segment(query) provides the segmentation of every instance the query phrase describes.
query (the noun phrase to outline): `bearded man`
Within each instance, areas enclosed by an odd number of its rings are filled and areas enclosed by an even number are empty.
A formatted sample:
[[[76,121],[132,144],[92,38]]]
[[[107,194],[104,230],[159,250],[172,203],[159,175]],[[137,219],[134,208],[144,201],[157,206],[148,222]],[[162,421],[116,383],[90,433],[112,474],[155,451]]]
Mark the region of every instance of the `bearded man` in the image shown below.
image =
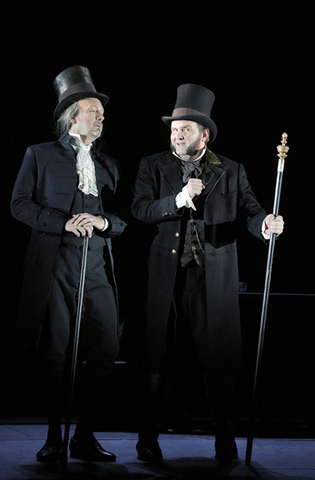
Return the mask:
[[[146,340],[146,362],[147,372],[146,401],[143,415],[139,423],[138,459],[155,463],[162,461],[162,453],[158,441],[161,408],[165,397],[166,378],[178,362],[185,369],[190,369],[192,361],[196,362],[203,375],[214,425],[216,457],[219,461],[232,461],[238,457],[234,434],[233,395],[234,384],[241,360],[241,336],[238,297],[238,265],[236,244],[238,227],[245,225],[250,232],[267,243],[270,232],[279,235],[283,229],[283,220],[281,216],[266,215],[251,189],[243,165],[213,152],[207,146],[216,139],[217,128],[210,116],[215,97],[213,93],[205,87],[193,84],[185,84],[178,88],[177,99],[172,116],[161,118],[171,129],[171,150],[142,158],[136,180],[132,211],[134,216],[147,225],[147,236],[150,240],[148,276]]]

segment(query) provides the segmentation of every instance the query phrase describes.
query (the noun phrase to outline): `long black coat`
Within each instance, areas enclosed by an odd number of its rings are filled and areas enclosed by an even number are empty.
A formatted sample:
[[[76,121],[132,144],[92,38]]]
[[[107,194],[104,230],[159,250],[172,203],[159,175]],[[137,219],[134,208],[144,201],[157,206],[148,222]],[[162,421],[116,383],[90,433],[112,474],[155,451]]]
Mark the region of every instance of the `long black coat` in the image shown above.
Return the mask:
[[[77,177],[75,153],[69,142],[71,136],[65,133],[59,140],[52,142],[31,146],[27,150],[13,190],[11,205],[11,212],[14,217],[33,228],[25,259],[22,291],[18,322],[18,338],[26,346],[31,348],[38,344],[43,320],[51,283],[54,261],[64,230],[65,223],[70,217],[69,213],[77,185]],[[113,262],[111,251],[111,238],[120,235],[125,227],[125,223],[113,213],[113,202],[119,179],[118,165],[113,159],[98,152],[93,152],[94,157],[99,198],[102,210],[100,214],[109,218],[110,228],[102,233],[92,233],[102,236],[110,254],[111,262]]]
[[[215,155],[207,149],[207,161],[211,171],[203,182],[206,186],[201,195],[205,196],[203,217],[205,232],[205,266],[207,297],[207,319],[210,350],[209,355],[209,371],[214,374],[230,375],[235,369],[241,356],[241,339],[238,294],[238,265],[236,240],[238,223],[242,218],[250,232],[262,239],[261,227],[266,214],[251,189],[243,166],[220,155]],[[177,269],[179,264],[178,254],[182,235],[182,225],[183,209],[177,210],[175,206],[175,197],[183,188],[179,165],[171,151],[141,159],[135,186],[135,193],[132,208],[133,215],[142,222],[153,225],[149,261],[147,311],[147,348],[149,364],[152,371],[158,371],[165,347],[164,343],[165,333],[171,307]]]

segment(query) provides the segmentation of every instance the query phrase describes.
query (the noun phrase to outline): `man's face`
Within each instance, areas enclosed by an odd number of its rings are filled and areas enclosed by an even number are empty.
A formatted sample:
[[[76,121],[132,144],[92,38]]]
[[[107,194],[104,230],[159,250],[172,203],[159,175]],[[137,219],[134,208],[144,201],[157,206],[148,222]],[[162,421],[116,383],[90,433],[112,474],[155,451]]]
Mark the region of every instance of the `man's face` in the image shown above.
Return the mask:
[[[86,145],[97,139],[101,135],[103,127],[104,113],[104,109],[99,99],[93,98],[88,98],[79,101],[79,113],[72,121],[72,125],[69,131],[80,135],[82,140]]]
[[[172,150],[176,152],[179,156],[185,160],[193,160],[197,158],[201,153],[206,144],[206,141],[209,136],[209,132],[208,130],[201,132],[199,128],[197,123],[189,120],[177,120],[172,122],[171,127],[171,146]]]

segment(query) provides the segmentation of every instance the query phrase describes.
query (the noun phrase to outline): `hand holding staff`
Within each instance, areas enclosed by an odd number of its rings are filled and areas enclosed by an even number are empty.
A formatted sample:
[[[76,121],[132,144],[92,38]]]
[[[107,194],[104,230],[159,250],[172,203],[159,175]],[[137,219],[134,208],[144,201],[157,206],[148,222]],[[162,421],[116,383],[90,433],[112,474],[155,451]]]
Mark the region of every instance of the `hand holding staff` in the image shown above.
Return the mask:
[[[253,439],[256,409],[256,403],[259,379],[261,369],[262,355],[264,339],[266,319],[267,310],[270,286],[275,240],[277,229],[272,228],[272,219],[268,215],[265,220],[267,227],[266,233],[268,233],[268,226],[270,230],[270,237],[267,262],[263,300],[261,318],[259,339],[254,384],[252,406],[252,411],[250,419],[250,432],[248,437],[245,464],[250,466]],[[281,144],[277,147],[279,160],[278,162],[277,175],[273,211],[273,217],[276,218],[278,217],[282,180],[286,155],[289,149],[286,145],[287,139],[287,134],[283,132]],[[279,222],[280,227],[281,222]]]

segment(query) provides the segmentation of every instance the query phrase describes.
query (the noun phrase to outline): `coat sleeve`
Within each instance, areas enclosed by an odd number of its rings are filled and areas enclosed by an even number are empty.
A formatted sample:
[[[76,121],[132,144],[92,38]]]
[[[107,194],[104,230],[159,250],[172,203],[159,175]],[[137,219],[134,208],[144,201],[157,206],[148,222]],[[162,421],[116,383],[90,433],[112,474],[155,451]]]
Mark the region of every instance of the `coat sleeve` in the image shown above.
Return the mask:
[[[32,147],[28,147],[21,168],[18,174],[12,194],[11,205],[11,212],[14,218],[41,232],[48,233],[61,234],[65,224],[69,217],[66,213],[42,204],[38,198],[38,192],[37,185],[39,176],[44,174],[40,170],[36,156]]]
[[[108,223],[109,224],[107,229],[103,232],[102,236],[106,238],[114,238],[120,236],[123,232],[127,225],[127,223],[116,215],[112,213],[109,212],[105,212],[103,216],[107,219]]]
[[[150,224],[174,220],[182,217],[182,213],[183,209],[177,210],[175,203],[176,193],[170,195],[166,195],[161,192],[163,180],[161,181],[160,173],[156,164],[151,164],[147,158],[143,158],[140,163],[134,189],[134,198],[132,204],[132,214],[139,220],[145,223],[150,223]]]
[[[257,200],[257,199],[251,188],[246,173],[242,164],[239,165],[238,188],[238,205],[239,211],[242,217],[246,219],[247,224],[247,228],[252,234],[261,239],[264,240],[261,232],[261,228],[264,220],[266,216],[266,213]]]
[[[120,175],[120,166],[116,160],[97,152],[97,156],[103,165],[103,169],[99,173],[100,175],[111,179],[110,188],[105,180],[103,184],[106,188],[102,188],[101,184],[97,184],[100,192],[100,202],[102,206],[101,216],[105,217],[108,222],[108,228],[103,232],[97,232],[97,234],[106,238],[114,238],[120,236],[123,232],[127,225],[125,218],[127,221],[126,207],[127,203],[126,194],[127,188],[122,182]],[[130,201],[128,205],[130,207]]]

